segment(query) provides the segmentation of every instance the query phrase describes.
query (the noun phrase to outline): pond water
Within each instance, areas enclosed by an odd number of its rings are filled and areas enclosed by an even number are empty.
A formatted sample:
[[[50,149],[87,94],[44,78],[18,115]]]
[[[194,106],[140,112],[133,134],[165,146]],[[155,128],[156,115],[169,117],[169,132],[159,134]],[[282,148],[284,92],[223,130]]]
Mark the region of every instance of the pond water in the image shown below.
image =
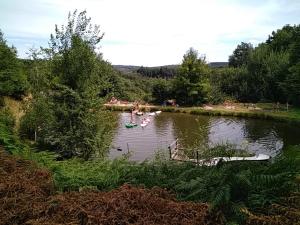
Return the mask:
[[[211,146],[219,144],[232,144],[239,148],[245,149],[250,152],[255,154],[262,153],[272,156],[274,156],[287,146],[290,145],[300,144],[300,127],[291,123],[286,123],[273,121],[243,118],[227,117],[214,117],[198,115],[194,115],[179,113],[163,113],[151,117],[151,121],[144,129],[140,126],[133,128],[126,128],[125,123],[130,121],[130,113],[117,113],[118,117],[118,123],[110,152],[110,158],[114,158],[120,156],[125,153],[130,149],[131,155],[130,159],[136,161],[141,161],[152,158],[158,150],[167,152],[167,146],[179,137],[181,147],[194,149],[204,144]],[[136,122],[140,124],[141,119],[146,116],[136,116]]]

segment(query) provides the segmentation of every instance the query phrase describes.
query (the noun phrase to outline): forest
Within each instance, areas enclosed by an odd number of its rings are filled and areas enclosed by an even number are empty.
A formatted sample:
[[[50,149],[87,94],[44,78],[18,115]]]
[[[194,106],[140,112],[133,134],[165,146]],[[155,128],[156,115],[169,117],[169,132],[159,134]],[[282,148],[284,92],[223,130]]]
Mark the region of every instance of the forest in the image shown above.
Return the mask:
[[[113,97],[128,101],[137,101],[161,105],[168,99],[175,99],[179,106],[194,107],[206,104],[217,105],[227,101],[243,103],[273,103],[288,104],[297,109],[300,104],[300,25],[288,25],[271,32],[264,42],[255,47],[250,43],[241,42],[229,57],[227,65],[219,67],[210,66],[205,57],[193,48],[188,49],[180,65],[171,67],[165,66],[154,68],[139,67],[135,70],[125,74],[115,69],[98,50],[104,35],[98,25],[94,25],[86,11],[80,12],[75,11],[69,14],[67,24],[62,26],[56,25],[47,48],[31,49],[28,59],[17,58],[17,48],[8,45],[4,33],[0,30],[0,173],[1,181],[0,192],[1,218],[5,218],[4,224],[41,224],[51,217],[51,211],[60,212],[56,205],[65,204],[60,196],[45,193],[44,189],[53,181],[52,192],[61,193],[73,202],[76,197],[67,196],[72,190],[74,195],[85,188],[92,201],[100,196],[94,193],[114,190],[119,187],[125,202],[130,198],[121,191],[137,193],[141,196],[148,193],[135,188],[159,188],[159,198],[166,198],[182,210],[177,204],[185,203],[190,207],[201,207],[193,204],[207,203],[207,213],[210,222],[196,223],[189,221],[184,224],[299,224],[300,218],[300,161],[300,146],[290,146],[287,154],[278,156],[270,162],[250,162],[222,163],[216,167],[196,166],[192,164],[177,163],[159,157],[151,162],[136,163],[129,161],[126,157],[112,160],[107,157],[117,119],[112,112],[104,108],[103,104]],[[31,170],[30,162],[34,161],[34,167],[42,168],[49,172],[37,171],[37,176],[42,176],[44,184],[32,188],[40,194],[37,211],[27,211],[14,203],[17,199],[18,186],[5,178],[9,174],[17,181],[17,173],[24,173],[24,177],[30,176],[23,171]],[[65,209],[69,213],[68,222],[76,224],[90,224],[84,220],[102,224],[87,212],[80,211],[83,206],[74,205],[74,209],[68,204]],[[16,116],[7,105],[11,98],[22,105],[22,115]],[[144,216],[138,215],[129,219],[130,215],[126,215],[128,220],[125,224],[139,224]],[[57,217],[52,224],[58,224],[64,221]],[[14,187],[14,192],[8,192],[5,188]],[[42,201],[47,201],[48,206],[40,205]],[[119,224],[114,213],[114,224]],[[148,224],[153,224],[153,218],[149,218]],[[195,218],[205,218],[196,213]],[[132,185],[133,190],[122,184]],[[9,213],[14,207],[17,212]],[[54,196],[52,202],[47,197]],[[30,195],[25,197],[31,199]]]

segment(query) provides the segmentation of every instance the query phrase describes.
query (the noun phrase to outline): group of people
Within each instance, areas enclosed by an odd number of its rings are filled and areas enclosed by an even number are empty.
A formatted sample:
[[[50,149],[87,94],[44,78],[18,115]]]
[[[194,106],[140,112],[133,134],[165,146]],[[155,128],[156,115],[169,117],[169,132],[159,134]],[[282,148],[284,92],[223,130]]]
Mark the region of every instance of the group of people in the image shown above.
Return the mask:
[[[132,107],[131,110],[131,122],[132,124],[136,124],[134,115],[138,113],[136,112],[139,112],[139,103],[138,102],[134,102]]]
[[[140,113],[140,106],[139,102],[135,101],[137,102],[134,102],[132,107],[131,110],[131,122],[132,124],[136,124],[135,117],[134,115],[138,115],[136,114]],[[141,119],[141,124],[144,125],[148,124],[150,122],[150,118],[149,117],[145,117]]]
[[[131,118],[130,123],[132,124],[136,124],[136,120],[135,115],[143,115],[143,114],[140,110],[140,103],[137,101],[133,102],[133,103],[131,107]],[[112,104],[118,104],[116,103],[120,102],[117,98],[113,97],[112,97],[109,103]],[[145,124],[149,122],[150,120],[150,118],[148,117],[144,117],[141,121],[142,124]],[[146,103],[145,105],[147,106],[148,104]]]

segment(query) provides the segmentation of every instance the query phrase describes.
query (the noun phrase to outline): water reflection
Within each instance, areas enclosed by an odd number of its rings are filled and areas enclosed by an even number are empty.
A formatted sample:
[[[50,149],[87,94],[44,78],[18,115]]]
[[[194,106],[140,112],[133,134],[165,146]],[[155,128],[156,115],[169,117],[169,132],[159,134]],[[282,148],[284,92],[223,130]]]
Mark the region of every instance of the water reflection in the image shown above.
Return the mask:
[[[176,115],[172,116],[173,121],[173,132],[174,136],[180,139],[180,142],[183,147],[192,149],[194,148],[198,148],[202,145],[204,145],[209,142],[209,138],[210,118],[208,117],[202,117],[186,114],[174,114]],[[170,114],[165,115],[170,117]]]
[[[271,121],[265,121],[249,119],[227,118],[216,118],[210,128],[210,139],[211,143],[227,143],[235,144],[239,148],[246,149],[250,152],[257,154],[262,153],[274,156],[281,150],[283,146],[283,142],[281,138],[277,136],[276,132]]]
[[[300,127],[296,127],[291,124],[268,121],[250,119],[214,117],[175,113],[163,113],[159,115],[152,117],[152,120],[148,126],[144,128],[138,127],[129,129],[125,127],[125,123],[130,120],[130,113],[119,113],[119,124],[113,142],[114,148],[110,152],[110,157],[113,158],[121,155],[126,152],[128,148],[133,152],[131,159],[137,161],[142,161],[148,158],[152,158],[155,152],[159,149],[166,150],[168,145],[178,137],[181,141],[181,145],[185,148],[198,148],[202,145],[212,145],[228,143],[236,145],[238,147],[245,148],[254,153],[264,153],[273,156],[277,154],[283,147],[292,144],[300,144],[300,138],[296,135],[300,133]],[[141,117],[136,117],[137,122],[140,123]],[[117,152],[117,148],[123,150]]]
[[[119,126],[118,130],[115,135],[113,142],[114,148],[110,152],[110,157],[112,158],[120,156],[129,150],[133,153],[131,159],[135,161],[142,161],[147,158],[151,158],[154,156],[155,152],[161,149],[167,149],[167,147],[175,138],[172,132],[172,120],[168,117],[164,116],[160,116],[152,117],[150,122],[147,127],[143,128],[139,126],[134,128],[126,128],[124,124],[130,121],[130,113],[120,113],[119,120]],[[139,125],[143,117],[136,116],[136,121]],[[117,149],[121,150],[123,151],[118,151]]]

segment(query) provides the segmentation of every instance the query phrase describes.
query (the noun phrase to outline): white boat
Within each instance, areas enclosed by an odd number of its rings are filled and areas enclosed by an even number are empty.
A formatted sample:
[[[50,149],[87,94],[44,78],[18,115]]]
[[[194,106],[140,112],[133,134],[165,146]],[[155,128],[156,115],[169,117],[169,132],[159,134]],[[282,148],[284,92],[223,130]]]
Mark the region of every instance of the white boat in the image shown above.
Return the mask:
[[[155,111],[155,114],[159,114],[163,111]]]
[[[260,155],[249,157],[216,157],[209,160],[199,160],[198,162],[200,165],[213,166],[217,165],[220,161],[228,162],[233,161],[262,161],[269,160],[271,157],[268,155],[262,154],[258,154]],[[196,162],[195,158],[190,160]]]
[[[147,126],[150,122],[150,118],[145,118],[141,123],[141,127],[143,127]]]
[[[144,114],[143,112],[138,112],[135,114],[140,116]]]
[[[143,122],[145,123],[141,123],[141,127],[144,127],[148,125],[148,122]]]
[[[156,115],[155,114],[155,112],[151,112],[147,115],[152,116]]]

